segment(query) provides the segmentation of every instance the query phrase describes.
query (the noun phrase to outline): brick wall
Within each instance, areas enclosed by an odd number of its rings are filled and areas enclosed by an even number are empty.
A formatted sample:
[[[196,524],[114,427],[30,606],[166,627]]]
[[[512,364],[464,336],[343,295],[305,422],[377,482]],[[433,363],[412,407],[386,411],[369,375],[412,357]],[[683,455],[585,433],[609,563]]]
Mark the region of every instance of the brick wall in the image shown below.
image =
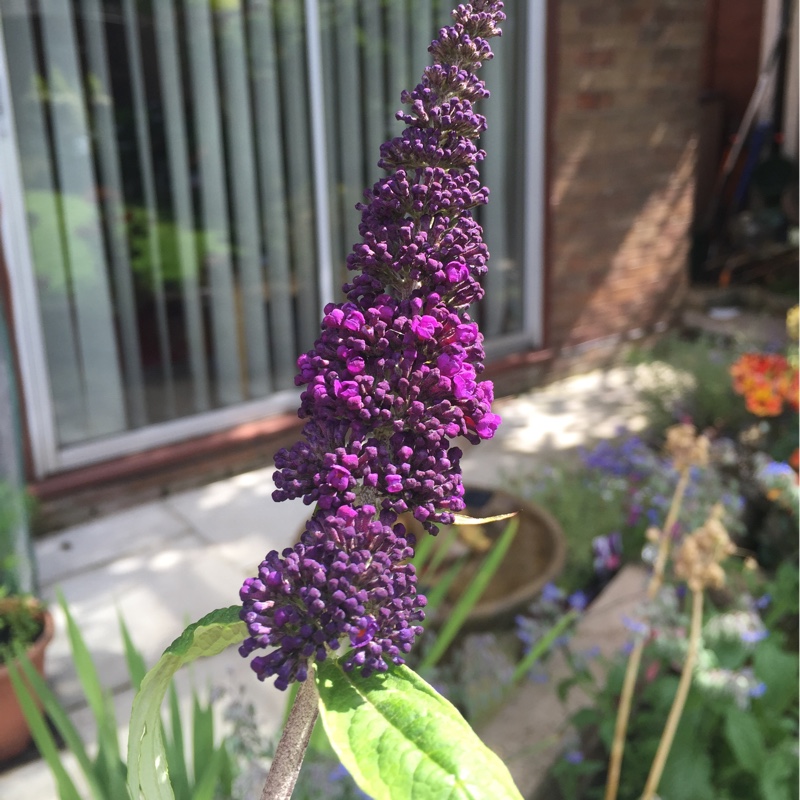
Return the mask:
[[[704,35],[704,3],[694,0],[573,0],[551,4],[557,18],[555,34],[555,80],[551,112],[550,211],[549,230],[548,344],[563,356],[586,349],[586,342],[614,342],[616,335],[639,329],[647,330],[670,317],[684,293],[692,204],[700,69]]]

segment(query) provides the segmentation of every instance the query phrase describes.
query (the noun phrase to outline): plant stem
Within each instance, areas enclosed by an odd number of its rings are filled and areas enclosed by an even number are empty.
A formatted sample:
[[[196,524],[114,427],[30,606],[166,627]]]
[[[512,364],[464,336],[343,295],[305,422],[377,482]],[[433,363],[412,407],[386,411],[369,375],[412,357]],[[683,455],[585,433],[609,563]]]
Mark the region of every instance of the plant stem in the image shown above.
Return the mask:
[[[301,683],[273,759],[261,796],[261,800],[290,800],[318,714],[318,694],[313,673],[309,674],[305,681]]]
[[[604,800],[616,800],[621,772],[621,767],[624,750],[627,728],[632,703],[632,699],[644,647],[644,639],[640,638],[635,641],[633,649],[629,656],[617,713],[614,735],[610,756]]]
[[[604,800],[616,800],[618,791],[628,723],[632,704],[632,699],[645,642],[638,638],[629,656],[617,713],[614,737],[611,750]],[[680,471],[679,478],[661,534],[657,556],[647,589],[647,600],[654,599],[663,582],[663,578],[669,553],[672,529],[677,521],[690,474],[688,465]]]
[[[648,599],[653,600],[662,584],[671,542],[672,530],[678,518],[683,499],[690,475],[690,470],[687,465],[680,472],[679,478],[665,522],[662,530],[657,557],[647,591]]]
[[[693,589],[693,601],[691,625],[687,652],[677,691],[663,732],[661,740],[642,795],[642,800],[651,800],[659,784],[683,710],[691,684],[693,671],[698,649],[702,625],[703,589]]]

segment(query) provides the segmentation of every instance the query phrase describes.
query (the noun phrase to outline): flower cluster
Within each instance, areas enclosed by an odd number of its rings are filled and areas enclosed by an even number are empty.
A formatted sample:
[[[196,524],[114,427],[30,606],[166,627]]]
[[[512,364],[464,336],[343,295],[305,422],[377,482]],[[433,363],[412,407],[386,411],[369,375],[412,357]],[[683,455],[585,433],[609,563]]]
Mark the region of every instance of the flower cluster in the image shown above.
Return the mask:
[[[456,436],[475,443],[492,437],[501,419],[491,412],[493,384],[478,379],[483,367],[482,336],[466,310],[484,294],[478,279],[486,272],[488,254],[470,210],[487,201],[488,191],[480,183],[476,166],[485,155],[474,143],[487,124],[472,106],[489,94],[474,72],[492,55],[487,39],[500,34],[503,3],[498,0],[478,0],[454,9],[452,26],[443,28],[429,49],[434,60],[415,89],[400,96],[409,109],[396,115],[408,127],[382,147],[379,165],[388,172],[366,195],[367,202],[359,205],[361,242],[354,246],[347,267],[358,274],[344,288],[346,300],[325,307],[319,339],[298,361],[297,386],[303,386],[299,416],[306,420],[301,441],[275,455],[275,501],[297,498],[317,506],[300,543],[280,555],[273,550],[240,591],[250,636],[240,648],[245,657],[260,648],[277,648],[251,662],[260,679],[275,676],[278,688],[306,678],[310,660],[321,660],[345,638],[354,649],[343,663],[345,670],[358,666],[364,675],[388,669],[387,661],[401,663],[419,629],[424,598],[417,597],[413,567],[402,563],[412,552],[397,515],[410,511],[431,534],[465,508]]]
[[[798,372],[783,355],[762,353],[745,353],[731,366],[734,392],[744,396],[746,408],[752,413],[761,417],[771,417],[781,415],[785,406],[798,411]]]
[[[306,680],[310,660],[324,661],[329,650],[337,650],[344,638],[354,648],[343,662],[345,671],[359,666],[364,676],[387,669],[386,657],[399,664],[421,628],[410,623],[422,619],[425,597],[417,596],[412,565],[400,563],[414,554],[401,534],[402,525],[391,527],[375,519],[375,508],[368,505],[357,507],[341,506],[335,515],[317,515],[309,521],[300,543],[280,554],[271,551],[259,567],[258,576],[247,579],[241,591],[244,607],[242,616],[251,635],[239,649],[244,657],[259,648],[276,648],[266,655],[253,658],[252,667],[261,680],[276,675],[275,686],[284,690],[290,682]]]

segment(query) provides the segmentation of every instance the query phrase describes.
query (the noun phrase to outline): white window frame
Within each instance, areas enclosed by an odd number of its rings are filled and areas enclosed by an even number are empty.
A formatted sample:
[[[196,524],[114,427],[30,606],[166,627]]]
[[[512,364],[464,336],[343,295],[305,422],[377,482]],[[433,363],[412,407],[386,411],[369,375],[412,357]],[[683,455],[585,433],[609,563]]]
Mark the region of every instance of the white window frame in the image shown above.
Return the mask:
[[[280,391],[267,398],[160,423],[84,443],[61,447],[58,443],[31,247],[23,199],[24,195],[2,25],[0,17],[0,235],[8,269],[15,339],[22,384],[23,404],[35,479],[64,471],[206,435],[297,408],[297,390]],[[546,203],[545,192],[546,2],[532,2],[527,5],[526,151],[524,164],[526,193],[523,251],[523,331],[488,341],[487,354],[495,357],[515,350],[541,346],[543,339],[543,238]],[[318,190],[316,197],[319,281],[320,309],[335,296],[334,275],[326,199],[329,195],[325,143],[321,47],[318,1],[304,0],[307,23],[307,58],[313,114],[313,169]]]

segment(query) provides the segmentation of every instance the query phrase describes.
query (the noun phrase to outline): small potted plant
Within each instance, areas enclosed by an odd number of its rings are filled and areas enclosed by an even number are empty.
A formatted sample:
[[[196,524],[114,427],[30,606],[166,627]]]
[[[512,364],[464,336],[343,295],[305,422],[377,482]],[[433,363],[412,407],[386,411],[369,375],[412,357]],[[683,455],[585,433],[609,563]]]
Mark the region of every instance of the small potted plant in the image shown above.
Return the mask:
[[[0,762],[6,761],[20,754],[27,746],[31,738],[29,730],[12,687],[7,663],[15,658],[16,646],[22,646],[39,673],[43,675],[45,649],[54,636],[54,625],[52,616],[40,601],[29,595],[8,595],[4,587],[0,592]]]
[[[45,649],[54,636],[53,618],[44,605],[34,594],[35,582],[28,530],[28,509],[25,494],[4,482],[0,482],[0,763],[9,760],[24,751],[30,741],[31,736],[11,683],[8,664],[16,660],[16,655],[22,648],[38,671],[43,674]]]

